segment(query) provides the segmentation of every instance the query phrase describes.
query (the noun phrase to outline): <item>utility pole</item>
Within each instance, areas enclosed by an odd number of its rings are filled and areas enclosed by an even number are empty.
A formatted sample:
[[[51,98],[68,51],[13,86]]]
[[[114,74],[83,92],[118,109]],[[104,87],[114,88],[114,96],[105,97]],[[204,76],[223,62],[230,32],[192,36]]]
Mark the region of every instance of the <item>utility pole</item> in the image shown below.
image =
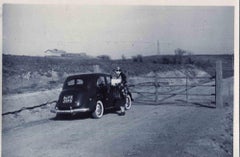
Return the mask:
[[[159,44],[159,40],[157,40],[157,55],[160,55],[160,49]]]

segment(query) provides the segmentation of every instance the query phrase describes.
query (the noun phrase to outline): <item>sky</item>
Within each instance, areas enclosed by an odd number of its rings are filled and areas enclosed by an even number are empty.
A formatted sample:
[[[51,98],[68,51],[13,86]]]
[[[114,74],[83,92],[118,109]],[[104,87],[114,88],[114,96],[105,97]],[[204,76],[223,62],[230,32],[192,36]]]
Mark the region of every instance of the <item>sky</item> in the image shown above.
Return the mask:
[[[234,8],[230,7],[216,6],[218,7],[182,6],[123,6],[85,5],[60,5],[8,4],[3,4],[3,53],[8,54],[21,55],[42,56],[47,49],[55,49],[64,50],[70,53],[80,53],[84,52],[92,56],[107,54],[114,59],[119,58],[123,55],[129,57],[139,54],[144,55],[169,54],[174,54],[175,49],[180,48],[191,52],[194,54],[233,54],[234,46]],[[157,41],[159,41],[159,53],[157,47]]]

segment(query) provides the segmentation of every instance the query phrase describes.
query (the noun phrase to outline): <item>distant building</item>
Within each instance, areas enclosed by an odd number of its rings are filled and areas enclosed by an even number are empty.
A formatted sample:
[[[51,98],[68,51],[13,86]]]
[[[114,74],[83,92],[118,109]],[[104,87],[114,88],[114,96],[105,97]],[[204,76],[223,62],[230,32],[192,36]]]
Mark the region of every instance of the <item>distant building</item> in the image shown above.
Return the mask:
[[[76,58],[74,57],[83,58],[89,58],[89,56],[87,56],[87,54],[83,52],[81,53],[67,53],[67,52],[63,50],[54,49],[50,50],[52,49],[49,49],[44,52],[45,54],[45,56],[56,56],[63,57],[67,57]]]
[[[66,54],[66,51],[62,50],[54,49],[51,50],[49,49],[44,52],[45,54],[45,56],[63,56],[61,55]]]

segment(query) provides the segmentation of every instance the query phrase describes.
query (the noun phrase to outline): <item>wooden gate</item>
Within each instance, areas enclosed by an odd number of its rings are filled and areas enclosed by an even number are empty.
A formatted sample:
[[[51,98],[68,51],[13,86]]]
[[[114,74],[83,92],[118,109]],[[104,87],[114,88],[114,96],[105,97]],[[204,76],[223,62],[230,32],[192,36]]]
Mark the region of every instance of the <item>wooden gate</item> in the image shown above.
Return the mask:
[[[160,104],[176,103],[185,104],[194,104],[203,106],[207,107],[216,108],[217,106],[222,107],[222,64],[220,60],[216,64],[216,75],[208,77],[191,77],[187,76],[179,77],[160,77],[156,75],[151,77],[147,76],[143,78],[145,81],[134,85],[130,92],[140,95],[136,101],[138,103],[148,103],[157,105]]]

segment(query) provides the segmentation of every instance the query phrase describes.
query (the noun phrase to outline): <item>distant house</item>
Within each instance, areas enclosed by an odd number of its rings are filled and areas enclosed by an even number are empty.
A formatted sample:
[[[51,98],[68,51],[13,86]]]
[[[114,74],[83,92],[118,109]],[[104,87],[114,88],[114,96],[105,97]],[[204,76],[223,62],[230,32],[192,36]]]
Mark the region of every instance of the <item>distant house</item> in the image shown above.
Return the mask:
[[[61,55],[66,54],[66,51],[62,50],[54,49],[50,50],[52,49],[49,49],[44,52],[45,54],[45,56],[63,56]]]

